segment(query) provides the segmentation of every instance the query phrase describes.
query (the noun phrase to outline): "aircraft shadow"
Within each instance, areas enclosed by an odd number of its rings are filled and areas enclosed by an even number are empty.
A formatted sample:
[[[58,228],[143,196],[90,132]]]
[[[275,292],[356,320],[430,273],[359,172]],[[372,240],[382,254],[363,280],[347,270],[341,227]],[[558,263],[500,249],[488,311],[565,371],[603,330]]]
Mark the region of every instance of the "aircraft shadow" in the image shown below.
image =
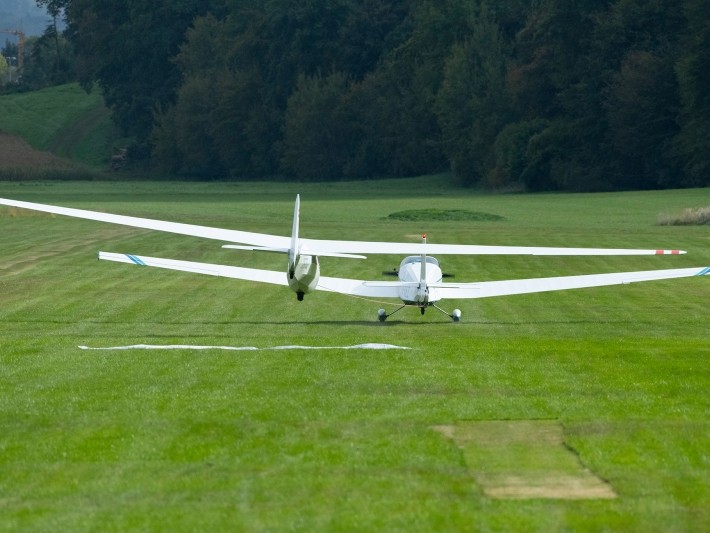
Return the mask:
[[[238,320],[232,321],[153,321],[149,322],[141,321],[141,325],[158,327],[163,326],[213,325],[217,326],[232,325],[275,325],[279,326],[298,325],[347,326],[360,326],[379,327],[416,325],[418,327],[428,327],[448,324],[457,327],[505,326],[540,325],[626,325],[639,322],[630,320],[549,320],[495,321],[480,321],[472,320],[455,323],[443,319],[439,321],[431,321],[425,322],[414,320],[389,320],[382,322],[375,320],[318,320],[242,321]],[[70,324],[119,325],[132,325],[136,323],[128,321],[95,320],[85,321],[61,320],[17,320],[7,319],[0,321],[0,323],[53,324],[57,325]]]

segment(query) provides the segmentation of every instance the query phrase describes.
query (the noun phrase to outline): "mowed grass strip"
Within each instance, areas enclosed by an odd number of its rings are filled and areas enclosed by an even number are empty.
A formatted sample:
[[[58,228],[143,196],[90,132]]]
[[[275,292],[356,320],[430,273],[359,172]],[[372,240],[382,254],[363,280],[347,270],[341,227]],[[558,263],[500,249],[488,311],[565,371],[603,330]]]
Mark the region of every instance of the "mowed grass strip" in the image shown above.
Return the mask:
[[[312,294],[301,303],[285,288],[96,261],[97,250],[282,269],[283,256],[221,250],[221,243],[52,216],[20,216],[0,207],[0,516],[0,530],[170,529],[175,530],[540,530],[700,531],[710,523],[709,343],[707,324],[708,278],[703,278],[443,304],[463,309],[463,322],[454,325],[439,313],[403,311],[390,323],[376,322],[378,304],[331,294]],[[333,185],[118,183],[0,183],[0,196],[139,216],[281,234],[289,233],[295,192],[302,192],[302,236],[401,241],[426,229],[431,242],[687,249],[686,256],[606,258],[446,257],[441,263],[461,281],[710,265],[710,237],[707,227],[656,226],[656,214],[710,201],[708,190],[592,195],[488,196],[441,186],[430,196],[430,177],[402,182]],[[555,420],[564,426],[564,442],[578,453],[586,467],[614,487],[615,500],[490,499],[473,477],[461,451],[430,428],[470,420],[533,420]],[[390,343],[414,349],[388,352],[346,350],[229,352],[198,352],[190,350],[100,352],[80,350],[79,345],[175,344],[268,346],[293,345],[346,346],[366,342]],[[426,228],[406,222],[382,222],[390,212],[426,207],[498,213],[504,222],[425,222]],[[386,256],[362,261],[323,259],[324,274],[375,279],[402,259]]]

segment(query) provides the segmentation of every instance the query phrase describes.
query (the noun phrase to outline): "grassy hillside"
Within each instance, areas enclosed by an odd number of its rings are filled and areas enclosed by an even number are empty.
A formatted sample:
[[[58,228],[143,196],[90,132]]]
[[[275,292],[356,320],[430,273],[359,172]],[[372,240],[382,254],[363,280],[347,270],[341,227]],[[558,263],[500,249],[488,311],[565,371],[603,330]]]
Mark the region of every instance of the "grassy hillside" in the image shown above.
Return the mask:
[[[102,98],[97,90],[88,95],[75,83],[27,93],[10,94],[0,96],[0,130],[21,137],[35,149],[48,152],[92,167],[101,168],[105,167],[111,154],[111,149],[115,134],[109,115],[109,111],[103,104]]]
[[[325,293],[310,294],[300,303],[286,288],[95,261],[99,250],[283,269],[283,256],[221,249],[220,243],[0,207],[0,473],[0,530],[346,531],[705,531],[710,523],[710,396],[710,337],[707,324],[709,277],[503,298],[443,302],[445,308],[461,307],[464,318],[457,325],[435,311],[403,310],[386,323],[377,323],[376,310],[384,304]],[[688,255],[655,257],[441,257],[443,268],[463,281],[710,265],[710,234],[707,226],[658,226],[657,215],[710,204],[710,190],[576,195],[476,195],[423,179],[359,184],[90,183],[0,183],[0,196],[199,224],[287,235],[296,191],[301,193],[303,237],[409,241],[425,230],[431,242],[566,246],[684,248]],[[383,256],[360,260],[322,258],[323,274],[378,279],[402,258]],[[499,220],[395,220],[389,215],[408,210],[462,210],[499,215]],[[341,348],[366,343],[391,344],[411,349],[378,351]],[[182,349],[81,350],[138,345],[184,345]],[[591,485],[573,499],[565,475]],[[253,347],[247,351],[195,350],[197,346]],[[322,348],[318,350],[267,348],[296,345]]]

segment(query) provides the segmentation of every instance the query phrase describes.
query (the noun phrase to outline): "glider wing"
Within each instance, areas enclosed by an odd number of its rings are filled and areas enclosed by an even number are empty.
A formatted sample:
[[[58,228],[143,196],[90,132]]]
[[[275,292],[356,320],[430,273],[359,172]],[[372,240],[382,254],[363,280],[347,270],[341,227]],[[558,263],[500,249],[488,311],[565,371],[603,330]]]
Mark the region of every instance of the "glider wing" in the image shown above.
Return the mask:
[[[0,198],[0,205],[5,205],[72,217],[124,225],[134,227],[218,240],[226,242],[238,242],[263,247],[288,250],[290,243],[290,238],[286,237],[257,233],[172,222],[78,209],[5,199]]]
[[[584,288],[627,284],[648,281],[710,275],[710,267],[671,269],[645,271],[572,276],[525,279],[456,284],[452,283],[442,283],[434,286],[441,298],[459,299],[480,298]]]
[[[443,299],[470,299],[606,286],[629,284],[638,282],[710,275],[710,267],[688,268],[558,277],[553,277],[468,283],[441,283],[429,286]],[[138,265],[169,269],[219,277],[223,277],[288,286],[285,272],[186,261],[116,253],[99,252],[99,259]],[[366,297],[399,298],[401,289],[408,283],[397,281],[370,281],[322,276],[319,281],[316,290]]]
[[[288,286],[287,276],[284,272],[187,261],[117,253],[99,252],[98,259],[143,266],[154,267],[219,277],[223,277]],[[327,277],[321,276],[316,290],[326,291],[365,297],[380,297],[395,298],[399,297],[399,289],[405,284],[401,282],[370,282],[361,280]]]
[[[344,257],[355,257],[362,258],[362,254],[431,255],[602,255],[654,255],[685,254],[680,250],[648,249],[615,249],[505,246],[460,245],[418,243],[398,243],[305,239],[299,239],[301,254],[321,256]],[[290,237],[210,227],[121,215],[0,198],[0,205],[29,209],[43,212],[154,230],[248,245],[246,249],[277,251],[289,250],[291,245]]]
[[[313,255],[326,255],[333,252],[349,254],[379,254],[418,255],[425,254],[437,256],[442,255],[535,255],[558,256],[617,256],[640,255],[677,255],[687,253],[681,250],[645,249],[585,248],[543,247],[509,246],[463,245],[451,244],[367,242],[363,241],[342,241],[301,239],[301,252]]]
[[[219,277],[224,277],[288,286],[287,278],[285,272],[203,263],[126,254],[103,252],[99,252],[99,259],[117,262],[182,271]]]

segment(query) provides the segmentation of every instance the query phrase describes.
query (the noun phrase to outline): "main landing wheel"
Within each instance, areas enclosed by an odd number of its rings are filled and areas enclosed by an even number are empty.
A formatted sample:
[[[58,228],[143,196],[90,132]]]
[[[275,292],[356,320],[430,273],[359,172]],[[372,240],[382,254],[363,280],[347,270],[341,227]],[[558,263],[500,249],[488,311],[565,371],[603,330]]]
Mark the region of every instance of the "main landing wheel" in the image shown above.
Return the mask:
[[[454,309],[452,313],[451,317],[454,322],[459,322],[462,314],[460,309]]]
[[[389,314],[388,315],[384,309],[379,309],[378,312],[378,318],[380,322],[384,322],[387,318],[391,316],[405,307],[405,305],[402,305],[391,313]]]

